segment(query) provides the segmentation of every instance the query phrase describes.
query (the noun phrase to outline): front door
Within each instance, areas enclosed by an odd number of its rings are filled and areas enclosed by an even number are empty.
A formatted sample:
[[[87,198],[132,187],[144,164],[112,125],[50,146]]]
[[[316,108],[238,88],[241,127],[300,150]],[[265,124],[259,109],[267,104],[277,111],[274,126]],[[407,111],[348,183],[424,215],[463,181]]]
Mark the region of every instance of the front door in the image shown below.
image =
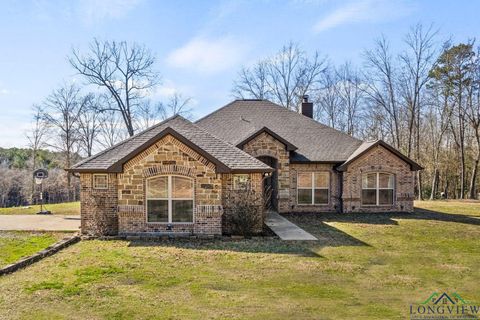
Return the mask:
[[[277,161],[275,158],[267,156],[261,156],[263,157],[258,157],[258,159],[269,166],[274,169],[271,175],[263,179],[263,195],[264,199],[265,209],[270,210],[277,210],[277,192],[278,188],[277,169]]]

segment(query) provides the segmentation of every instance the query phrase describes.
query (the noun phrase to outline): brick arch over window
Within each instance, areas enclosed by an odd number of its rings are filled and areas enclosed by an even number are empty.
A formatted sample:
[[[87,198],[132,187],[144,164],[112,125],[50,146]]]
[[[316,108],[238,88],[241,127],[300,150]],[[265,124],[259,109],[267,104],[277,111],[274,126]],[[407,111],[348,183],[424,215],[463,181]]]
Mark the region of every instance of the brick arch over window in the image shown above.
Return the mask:
[[[252,156],[257,158],[260,157],[266,156],[274,158],[278,160],[279,158],[279,152],[277,151],[266,149],[261,149],[259,150],[252,150],[250,153]]]
[[[171,174],[176,175],[187,176],[193,178],[195,178],[196,174],[195,175],[195,170],[196,169],[178,165],[156,165],[158,166],[149,167],[143,170],[143,174],[144,178],[152,177],[158,175],[166,175]]]

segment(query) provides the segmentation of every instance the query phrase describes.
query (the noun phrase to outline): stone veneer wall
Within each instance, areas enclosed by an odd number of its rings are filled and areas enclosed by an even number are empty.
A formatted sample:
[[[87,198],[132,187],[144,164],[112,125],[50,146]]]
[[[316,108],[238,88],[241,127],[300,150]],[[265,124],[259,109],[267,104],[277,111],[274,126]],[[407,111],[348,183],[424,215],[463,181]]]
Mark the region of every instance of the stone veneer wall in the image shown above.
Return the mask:
[[[117,234],[118,230],[117,201],[117,175],[114,173],[108,174],[108,189],[93,189],[93,174],[89,173],[82,173],[80,176],[81,189],[80,193],[81,205],[81,233],[87,235],[98,236],[109,235],[113,235]]]
[[[231,201],[235,201],[235,198],[241,196],[241,191],[239,192],[234,190],[233,182],[233,178],[234,174],[222,174],[222,200],[224,207],[224,211],[222,227],[223,227],[223,232],[228,234],[233,231],[228,223],[229,217],[233,214],[233,209],[228,206]],[[263,199],[263,190],[262,181],[263,177],[262,173],[249,173],[250,179],[250,187],[252,192],[253,190],[252,200],[258,208],[258,214],[261,215],[261,219],[259,225],[255,228],[254,232],[260,233],[263,229],[263,224],[265,219],[265,215]]]
[[[390,212],[394,211],[413,212],[414,186],[414,174],[409,165],[388,150],[381,146],[376,146],[350,164],[347,169],[343,174],[343,203],[345,212]],[[361,200],[362,174],[370,172],[385,172],[395,174],[395,196],[393,205],[371,206],[361,206]]]
[[[167,232],[167,223],[151,223],[147,222],[145,202],[145,182],[146,178],[157,175],[167,174],[184,175],[194,179],[194,223],[173,223],[173,232],[181,232],[211,234],[221,234],[222,199],[221,195],[222,189],[222,182],[220,176],[215,173],[215,166],[196,152],[173,137],[168,135],[129,161],[124,166],[124,174],[119,174],[118,183],[119,233],[124,234],[130,234],[148,232]]]
[[[285,145],[267,133],[263,132],[251,140],[242,147],[244,151],[255,157],[268,156],[277,159],[277,178],[278,192],[277,196],[278,210],[281,213],[285,213],[290,211],[289,205],[290,199],[290,166],[289,153],[286,149]]]
[[[290,196],[289,200],[290,208],[290,212],[337,212],[341,210],[340,187],[339,185],[340,181],[340,174],[334,170],[332,164],[290,164]],[[302,205],[297,204],[297,174],[300,172],[329,172],[330,176],[329,203],[324,205]]]

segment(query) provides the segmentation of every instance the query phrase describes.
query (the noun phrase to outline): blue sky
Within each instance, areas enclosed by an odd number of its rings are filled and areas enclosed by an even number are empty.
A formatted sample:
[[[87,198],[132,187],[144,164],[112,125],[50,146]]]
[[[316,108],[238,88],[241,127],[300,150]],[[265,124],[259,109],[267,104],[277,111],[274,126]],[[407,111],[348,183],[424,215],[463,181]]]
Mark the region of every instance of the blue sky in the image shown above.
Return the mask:
[[[66,59],[73,47],[83,50],[93,38],[130,41],[144,44],[153,51],[157,58],[156,68],[162,75],[162,84],[153,95],[153,99],[165,99],[176,90],[193,98],[195,119],[202,116],[229,102],[232,98],[230,91],[232,82],[240,68],[275,52],[289,41],[296,41],[307,51],[318,51],[328,56],[333,63],[341,63],[347,60],[360,64],[362,51],[372,46],[373,40],[383,33],[390,39],[394,50],[400,48],[402,38],[411,26],[419,22],[440,29],[439,40],[451,37],[455,41],[464,41],[479,36],[480,26],[480,1],[409,1],[375,0],[342,1],[324,0],[258,1],[176,1],[130,0],[28,1],[0,0],[0,147],[26,146],[25,130],[29,127],[32,104],[41,102],[55,88],[65,82],[83,80],[73,72]]]

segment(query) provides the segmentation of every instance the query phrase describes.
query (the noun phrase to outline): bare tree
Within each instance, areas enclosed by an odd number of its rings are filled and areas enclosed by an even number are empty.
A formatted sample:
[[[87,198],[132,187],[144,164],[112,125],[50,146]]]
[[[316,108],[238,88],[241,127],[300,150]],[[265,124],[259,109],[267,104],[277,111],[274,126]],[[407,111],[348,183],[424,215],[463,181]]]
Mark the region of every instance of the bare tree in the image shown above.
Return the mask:
[[[278,53],[273,56],[259,62],[251,68],[243,68],[234,84],[232,92],[236,97],[241,98],[269,99],[289,109],[298,111],[299,103],[305,94],[316,87],[320,82],[320,77],[325,70],[326,66],[326,59],[321,57],[319,53],[315,52],[311,58],[296,44],[291,42],[283,47]]]
[[[238,75],[238,79],[234,83],[232,91],[233,95],[239,98],[268,99],[271,97],[271,90],[269,86],[268,77],[268,61],[262,60],[253,65],[251,68],[243,67]]]
[[[98,110],[101,109],[100,102],[101,97],[96,96],[92,93],[90,93],[80,98],[81,108],[82,112],[80,112],[78,120],[79,140],[81,147],[88,157],[92,156],[92,152],[97,141],[98,136],[100,132],[101,127],[100,118],[100,114]]]
[[[133,137],[135,128],[134,119],[135,111],[149,90],[157,84],[159,79],[159,75],[153,68],[155,59],[151,52],[143,46],[136,44],[129,44],[124,41],[119,42],[111,41],[105,41],[101,42],[96,39],[90,45],[90,49],[88,53],[83,55],[76,50],[72,50],[72,55],[69,59],[70,65],[80,74],[84,76],[88,83],[96,85],[100,87],[105,88],[115,102],[111,109],[120,112],[129,135]]]
[[[315,101],[318,106],[316,110],[316,119],[321,121],[336,129],[343,130],[344,128],[342,101],[338,91],[338,86],[340,81],[336,72],[333,68],[329,68],[322,76],[322,88],[316,91],[315,97]]]
[[[400,54],[401,70],[404,70],[400,74],[400,88],[408,115],[407,157],[411,157],[414,144],[416,145],[415,159],[419,161],[421,156],[420,137],[421,114],[423,107],[423,92],[429,79],[429,72],[433,64],[436,57],[436,50],[434,50],[434,38],[437,32],[432,30],[432,27],[425,30],[421,24],[416,24],[406,36],[404,41],[408,49]],[[421,170],[417,171],[417,189],[418,199],[422,200],[422,187]]]
[[[49,139],[46,145],[64,153],[64,168],[70,167],[78,154],[80,137],[79,132],[79,126],[81,114],[83,111],[78,87],[74,85],[66,85],[55,90],[48,96],[43,105],[43,119],[51,129]],[[71,184],[71,174],[67,172],[67,187],[70,188]]]
[[[43,118],[43,111],[40,105],[34,105],[33,108],[34,113],[33,116],[33,122],[31,127],[26,135],[28,140],[28,145],[31,150],[31,171],[37,170],[37,160],[38,152],[45,144],[44,140],[46,135],[47,129],[46,123]],[[31,180],[30,197],[30,203],[32,202],[35,190],[35,182],[32,174]]]
[[[345,117],[346,133],[352,136],[356,136],[358,127],[360,126],[363,110],[363,96],[362,81],[357,71],[352,68],[351,64],[347,62],[338,68],[336,72],[337,74],[338,82],[336,86],[343,112]]]
[[[474,142],[472,146],[474,156],[472,166],[472,171],[470,179],[469,192],[469,199],[477,199],[476,190],[476,184],[478,168],[480,161],[480,47],[477,48],[476,55],[473,59],[471,70],[471,81],[467,87],[466,116],[473,132],[473,138]]]
[[[161,119],[164,120],[175,115],[179,115],[185,118],[190,119],[192,118],[192,112],[193,110],[191,106],[192,101],[192,97],[185,97],[180,93],[175,92],[172,96],[170,96],[166,103],[159,103],[157,107],[161,116]]]
[[[400,109],[398,103],[397,72],[390,50],[388,42],[384,36],[375,42],[375,48],[364,53],[365,63],[366,71],[365,69],[364,79],[366,86],[365,93],[370,102],[372,108],[381,108],[389,116],[385,118],[388,122],[388,128],[393,142],[396,148],[401,148],[401,136]]]
[[[111,147],[128,137],[128,133],[125,129],[123,122],[118,112],[111,110],[107,110],[99,113],[100,126],[100,130],[98,138],[98,142],[102,147],[107,148]]]

